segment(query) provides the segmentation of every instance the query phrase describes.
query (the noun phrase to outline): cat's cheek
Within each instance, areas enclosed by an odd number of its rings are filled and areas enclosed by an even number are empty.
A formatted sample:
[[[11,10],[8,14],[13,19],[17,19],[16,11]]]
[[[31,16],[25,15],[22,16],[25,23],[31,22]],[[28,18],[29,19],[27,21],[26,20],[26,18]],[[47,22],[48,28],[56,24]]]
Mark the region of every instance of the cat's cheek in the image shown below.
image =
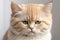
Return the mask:
[[[23,35],[29,35],[30,31],[27,29],[23,29],[21,33]]]
[[[36,33],[40,33],[42,31],[39,29],[33,29],[33,32]]]
[[[19,26],[24,29],[27,29],[28,27],[28,26],[22,23],[19,23]]]

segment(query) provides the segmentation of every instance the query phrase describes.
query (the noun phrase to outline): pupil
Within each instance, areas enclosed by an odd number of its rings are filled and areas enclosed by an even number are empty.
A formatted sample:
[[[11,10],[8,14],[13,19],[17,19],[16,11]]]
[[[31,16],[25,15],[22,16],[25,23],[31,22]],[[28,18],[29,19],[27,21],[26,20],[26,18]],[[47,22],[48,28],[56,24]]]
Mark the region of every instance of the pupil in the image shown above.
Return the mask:
[[[35,24],[40,24],[42,22],[40,21],[36,21]]]
[[[28,21],[23,21],[24,24],[28,24]]]

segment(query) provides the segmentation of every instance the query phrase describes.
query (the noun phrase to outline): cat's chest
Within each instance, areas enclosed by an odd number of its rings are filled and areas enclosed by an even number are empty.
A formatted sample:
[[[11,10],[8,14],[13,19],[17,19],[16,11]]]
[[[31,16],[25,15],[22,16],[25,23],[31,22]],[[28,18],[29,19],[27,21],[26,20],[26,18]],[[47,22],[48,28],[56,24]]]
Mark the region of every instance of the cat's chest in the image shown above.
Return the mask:
[[[41,40],[41,38],[37,38],[31,37],[19,37],[13,40]]]
[[[24,37],[26,38],[22,37],[14,37],[16,38],[12,38],[8,40],[51,40],[49,36],[49,38],[44,37],[46,38],[28,38]]]
[[[37,36],[32,37],[20,36],[13,36],[12,34],[12,37],[9,33],[8,40],[51,40],[51,37],[50,33],[44,36],[39,36],[35,37]]]
[[[21,36],[10,36],[9,35],[8,40],[41,40],[41,38],[39,37],[33,37]]]

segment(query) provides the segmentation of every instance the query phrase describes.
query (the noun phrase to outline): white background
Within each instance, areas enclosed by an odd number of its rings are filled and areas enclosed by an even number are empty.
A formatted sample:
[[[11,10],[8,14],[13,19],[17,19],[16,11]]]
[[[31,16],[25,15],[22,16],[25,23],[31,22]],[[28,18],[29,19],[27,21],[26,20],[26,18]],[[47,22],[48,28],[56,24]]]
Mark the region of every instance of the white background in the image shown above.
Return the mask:
[[[2,38],[9,26],[10,16],[11,12],[10,5],[11,0],[0,0],[0,40],[2,40]],[[53,17],[53,21],[52,32],[52,36],[53,36],[52,40],[60,40],[60,0],[53,0],[53,7],[52,11]],[[20,0],[15,2],[22,4],[20,3],[27,3],[32,2],[33,3],[33,1],[35,2],[34,3],[46,3],[50,1],[51,0],[40,0],[38,1],[36,0],[31,1],[33,0],[30,0],[26,2],[26,0]]]

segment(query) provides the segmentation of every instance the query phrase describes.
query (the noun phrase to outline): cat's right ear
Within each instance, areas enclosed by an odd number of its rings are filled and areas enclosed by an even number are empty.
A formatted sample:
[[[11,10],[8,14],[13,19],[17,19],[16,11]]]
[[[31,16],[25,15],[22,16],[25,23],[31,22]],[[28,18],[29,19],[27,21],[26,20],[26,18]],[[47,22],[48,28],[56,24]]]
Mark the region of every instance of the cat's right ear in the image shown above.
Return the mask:
[[[12,13],[17,12],[15,11],[20,11],[21,10],[21,6],[13,2],[11,2],[11,7]]]

